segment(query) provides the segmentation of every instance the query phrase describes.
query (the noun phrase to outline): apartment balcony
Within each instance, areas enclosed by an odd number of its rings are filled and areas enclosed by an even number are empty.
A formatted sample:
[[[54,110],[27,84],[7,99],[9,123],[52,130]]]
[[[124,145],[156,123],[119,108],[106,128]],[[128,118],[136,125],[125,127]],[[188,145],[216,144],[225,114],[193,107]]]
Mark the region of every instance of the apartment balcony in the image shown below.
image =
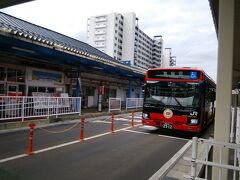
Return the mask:
[[[107,17],[103,17],[99,18],[95,18],[95,22],[97,23],[98,22],[102,22],[107,21]]]
[[[106,41],[106,38],[95,38],[94,40],[95,42],[99,42]]]
[[[97,45],[93,46],[96,48],[105,48],[105,44],[99,44]]]
[[[108,26],[105,24],[98,24],[100,25],[96,25],[95,28],[96,29],[106,28]]]
[[[95,33],[93,34],[98,35],[102,35],[107,33],[104,31],[95,31]]]

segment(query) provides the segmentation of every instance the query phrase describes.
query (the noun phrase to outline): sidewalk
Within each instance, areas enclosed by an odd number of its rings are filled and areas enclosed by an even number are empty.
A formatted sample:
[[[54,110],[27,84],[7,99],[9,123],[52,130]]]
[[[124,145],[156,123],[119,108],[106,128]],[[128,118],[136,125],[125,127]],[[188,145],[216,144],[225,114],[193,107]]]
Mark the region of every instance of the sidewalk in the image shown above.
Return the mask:
[[[183,159],[186,157],[192,158],[192,140],[189,140],[189,141],[181,150],[176,153],[174,157],[173,157],[152,176],[149,180],[185,180],[184,176],[186,175],[190,175],[191,169],[191,163]],[[199,143],[198,146],[197,155],[198,159],[202,159],[206,158],[206,146],[202,144]],[[204,135],[202,138],[208,139],[213,137],[214,128],[214,124],[213,123],[204,131]],[[198,165],[197,168],[197,175],[202,175],[204,169],[202,165]]]

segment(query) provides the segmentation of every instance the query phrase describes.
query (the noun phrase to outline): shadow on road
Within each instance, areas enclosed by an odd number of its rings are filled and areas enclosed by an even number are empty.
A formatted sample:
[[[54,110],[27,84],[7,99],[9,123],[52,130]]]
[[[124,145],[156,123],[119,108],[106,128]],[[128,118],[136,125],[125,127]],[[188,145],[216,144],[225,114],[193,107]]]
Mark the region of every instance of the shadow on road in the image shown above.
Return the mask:
[[[162,135],[176,137],[186,139],[192,139],[192,137],[196,136],[196,137],[208,139],[209,137],[213,136],[214,123],[211,123],[209,126],[200,133],[194,133],[179,131],[175,130],[161,129],[163,128],[159,129],[148,130],[147,129],[148,133],[159,135]]]

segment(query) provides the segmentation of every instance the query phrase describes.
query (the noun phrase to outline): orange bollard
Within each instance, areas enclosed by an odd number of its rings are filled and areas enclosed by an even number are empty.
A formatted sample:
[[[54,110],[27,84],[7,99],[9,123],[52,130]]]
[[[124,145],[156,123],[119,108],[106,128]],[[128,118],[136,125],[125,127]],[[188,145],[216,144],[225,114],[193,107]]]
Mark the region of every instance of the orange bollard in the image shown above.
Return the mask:
[[[111,133],[114,133],[114,113],[112,113],[111,126],[111,130],[110,128]]]
[[[84,124],[85,118],[81,118],[81,122],[80,133],[80,140],[81,142],[84,141]]]
[[[35,125],[34,123],[30,123],[29,126],[30,129],[29,136],[28,150],[27,150],[26,154],[31,155],[33,154],[33,137]]]
[[[134,112],[132,112],[132,115],[131,126],[134,127]]]

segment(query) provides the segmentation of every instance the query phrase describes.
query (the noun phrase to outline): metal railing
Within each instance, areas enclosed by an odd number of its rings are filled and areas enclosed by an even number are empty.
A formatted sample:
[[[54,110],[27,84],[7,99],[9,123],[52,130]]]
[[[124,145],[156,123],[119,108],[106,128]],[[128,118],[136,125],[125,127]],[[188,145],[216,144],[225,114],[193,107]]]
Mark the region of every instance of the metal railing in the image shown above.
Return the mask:
[[[126,109],[130,109],[135,108],[135,109],[140,108],[143,106],[143,98],[126,98]]]
[[[8,96],[0,96],[0,120],[17,119],[22,119],[22,121],[27,118],[42,117],[46,117],[62,115],[69,114],[81,114],[81,98],[79,97],[29,97],[25,96],[21,97],[17,96],[18,97]]]
[[[191,163],[191,170],[190,175],[183,176],[187,179],[195,179],[202,180],[212,178],[207,176],[209,176],[209,168],[213,168],[214,167],[218,169],[219,170],[219,174],[218,179],[220,180],[221,178],[223,169],[231,170],[232,172],[232,177],[228,177],[231,179],[236,180],[237,176],[240,172],[239,161],[238,157],[240,146],[239,144],[227,143],[220,142],[213,139],[208,139],[210,140],[194,137],[192,141],[192,158],[187,157],[183,158]],[[214,162],[209,159],[209,150],[211,147],[218,148],[219,152],[219,162]],[[227,150],[231,150],[233,153],[233,162],[229,162],[229,164],[223,164],[222,162],[223,156],[223,152]],[[198,145],[200,143],[205,145],[205,157],[201,159],[197,157]],[[204,178],[197,177],[196,170],[197,172],[197,165],[200,165],[198,164],[206,166],[205,167],[205,173]]]
[[[121,98],[109,98],[109,112],[114,111],[121,111]]]

